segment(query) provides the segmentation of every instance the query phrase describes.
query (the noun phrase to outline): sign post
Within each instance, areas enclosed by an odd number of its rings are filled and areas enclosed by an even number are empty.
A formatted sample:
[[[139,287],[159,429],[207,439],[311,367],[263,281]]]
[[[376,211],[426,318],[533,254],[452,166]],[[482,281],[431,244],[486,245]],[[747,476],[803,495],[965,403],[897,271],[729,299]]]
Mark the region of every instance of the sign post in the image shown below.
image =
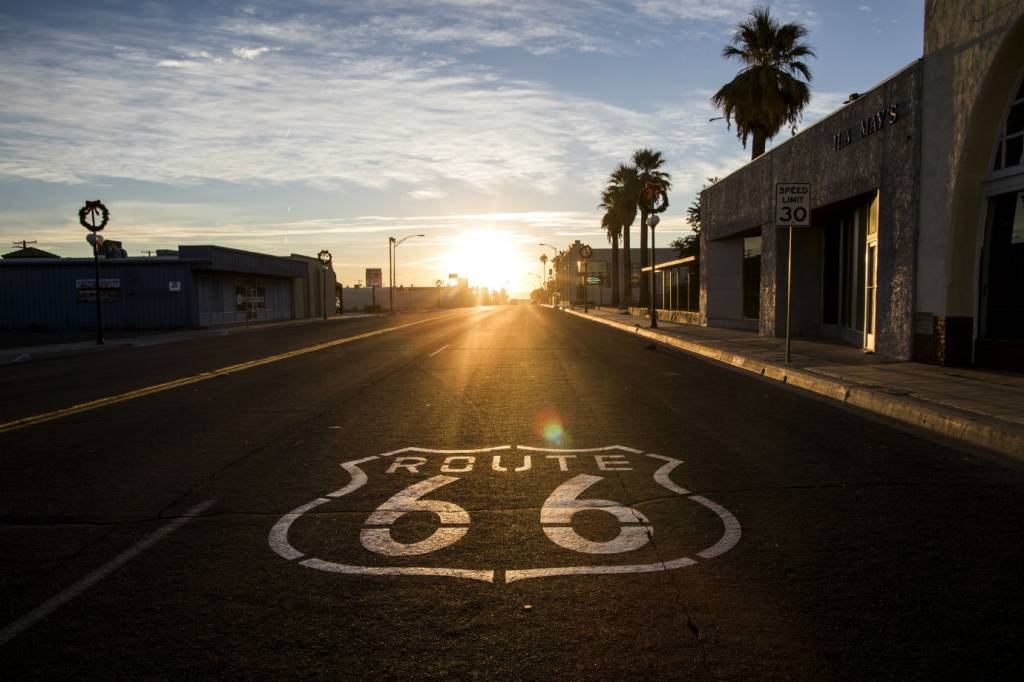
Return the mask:
[[[323,250],[318,253],[318,259],[322,266],[322,287],[323,309],[323,318],[324,320],[328,319],[327,307],[326,274],[332,262],[332,254],[327,250]]]
[[[103,237],[97,233],[103,230],[109,219],[109,211],[100,200],[91,201],[87,200],[78,213],[80,224],[91,232],[86,238],[93,248],[94,256],[94,278],[96,306],[97,345],[103,345],[102,321],[101,308],[99,266],[98,259],[99,249],[103,242]]]
[[[791,360],[791,331],[793,227],[810,227],[810,209],[811,185],[807,183],[777,183],[775,198],[775,227],[788,227],[787,287],[786,300],[786,326],[785,361],[787,365]]]
[[[375,292],[376,288],[382,287],[382,268],[365,268],[365,276],[366,286],[371,287],[371,302],[374,309],[376,309],[376,303]]]
[[[588,297],[589,289],[586,277],[588,273],[588,260],[593,254],[593,249],[588,245],[582,245],[579,250],[579,256],[582,261],[582,267],[581,271],[583,276],[584,312],[588,313]]]

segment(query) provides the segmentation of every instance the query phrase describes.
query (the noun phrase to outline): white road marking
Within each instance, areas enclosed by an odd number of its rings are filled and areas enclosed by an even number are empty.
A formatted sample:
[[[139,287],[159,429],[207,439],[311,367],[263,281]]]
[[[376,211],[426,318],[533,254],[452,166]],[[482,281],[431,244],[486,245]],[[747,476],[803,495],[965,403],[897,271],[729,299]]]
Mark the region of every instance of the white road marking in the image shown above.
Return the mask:
[[[377,507],[365,521],[366,527],[360,531],[360,540],[365,548],[376,553],[388,556],[410,556],[434,552],[461,540],[466,534],[471,521],[469,513],[454,503],[436,500],[425,500],[421,498],[448,484],[458,481],[457,477],[439,475],[413,484],[397,493]],[[391,526],[402,516],[415,511],[423,511],[435,514],[442,525],[424,540],[411,543],[396,542],[391,533]]]
[[[343,463],[341,465],[350,475],[352,479],[346,486],[328,495],[328,497],[334,498],[346,495],[361,487],[367,483],[367,475],[357,465],[377,459],[376,455]]]
[[[482,570],[447,568],[409,567],[371,567],[353,566],[312,558],[300,562],[301,565],[323,571],[348,574],[378,576],[434,576],[472,579],[487,582],[494,582],[494,570]]]
[[[714,512],[724,524],[723,535],[714,545],[696,554],[700,559],[713,559],[731,550],[741,538],[740,524],[728,510],[709,499],[694,494],[672,481],[670,475],[684,461],[617,445],[595,448],[566,449],[504,445],[484,448],[452,450],[408,447],[375,456],[341,463],[352,479],[347,485],[326,497],[317,498],[281,517],[271,530],[268,540],[271,548],[289,562],[300,558],[299,565],[330,572],[374,576],[427,576],[450,577],[496,582],[497,571],[440,567],[366,567],[308,558],[289,544],[287,536],[291,524],[303,514],[338,497],[349,494],[365,485],[368,477],[359,465],[376,459],[408,452],[451,455],[485,453],[515,449],[527,452],[562,453],[594,453],[616,451],[638,454],[665,462],[653,474],[654,481],[669,491],[688,498]],[[648,543],[654,532],[647,517],[638,511],[614,501],[578,499],[578,495],[602,478],[581,474],[566,482],[549,497],[541,511],[542,529],[550,540],[570,550],[592,554],[608,554],[630,551]],[[428,553],[458,541],[468,532],[469,520],[467,512],[454,503],[417,498],[458,478],[438,476],[408,487],[399,497],[417,486],[433,482],[429,490],[417,488],[408,499],[387,509],[380,508],[371,515],[362,531],[363,544],[373,551],[387,555]],[[698,560],[684,556],[675,559],[643,564],[571,566],[509,570],[503,575],[506,583],[541,577],[641,573],[672,570],[694,565]],[[440,526],[432,537],[417,543],[395,543],[390,536],[390,524],[403,513],[421,508],[438,514],[442,521],[459,524]],[[576,534],[571,525],[572,515],[585,509],[610,512],[623,524],[618,537],[607,543],[596,543]],[[558,459],[560,471],[573,455],[546,455],[546,459]],[[472,466],[473,457],[449,457],[444,461],[448,465],[463,461]],[[491,469],[505,470],[496,456]],[[608,464],[624,464],[628,462],[604,460]],[[393,551],[395,546],[406,549],[400,552]],[[395,458],[396,465],[406,458]],[[407,552],[410,547],[421,551]],[[443,537],[434,537],[443,530]],[[524,467],[529,456],[524,455]]]
[[[367,527],[360,530],[360,541],[367,550],[386,556],[415,556],[434,552],[457,542],[463,538],[469,530],[468,526],[440,526],[430,536],[423,540],[409,543],[398,542],[392,537],[390,527]]]
[[[675,484],[670,478],[671,472],[677,467],[683,463],[683,461],[651,453],[647,453],[648,457],[662,460],[668,462],[654,473],[654,480],[667,489],[681,495],[690,495],[689,491]]]
[[[567,449],[551,448],[536,447],[517,445],[516,449],[520,450],[540,452],[573,453],[600,452],[614,450],[620,450],[636,454],[642,453],[643,451],[618,445],[614,445],[595,448]]]
[[[45,602],[24,616],[0,630],[0,647],[35,624],[43,620],[53,612],[114,572],[171,533],[206,510],[216,502],[215,498],[200,503],[189,509],[181,516],[172,520],[117,556]]]
[[[449,347],[450,344],[446,344],[429,354],[428,357],[433,357],[437,355]]]
[[[646,564],[595,566],[580,566],[553,568],[514,570],[508,570],[505,574],[505,582],[509,583],[527,579],[569,575],[624,574],[653,572],[670,570],[695,565],[695,561],[685,557],[670,561]]]
[[[406,452],[419,452],[435,454],[465,454],[480,453],[507,450],[511,449],[512,445],[504,445],[491,447],[472,449],[434,449],[414,447],[407,447],[378,455],[381,457],[386,457]]]
[[[579,495],[604,478],[585,474],[580,474],[556,488],[546,500],[540,512],[540,524],[564,524],[557,526],[543,526],[543,532],[554,543],[568,550],[590,554],[617,554],[639,549],[650,541],[653,531],[650,527],[637,524],[650,522],[642,513],[613,501],[598,499],[579,499]],[[622,525],[617,536],[608,542],[596,542],[583,537],[572,528],[572,516],[584,510],[599,510],[613,515]]]
[[[715,512],[721,519],[725,529],[723,535],[715,545],[708,549],[697,553],[701,558],[710,559],[725,553],[737,544],[741,536],[741,531],[739,522],[730,512],[711,500],[694,494],[689,499],[701,504]]]
[[[492,471],[505,472],[510,470],[506,467],[502,466],[501,461],[501,455],[497,455],[492,458]],[[522,465],[513,469],[516,472],[521,472],[529,470],[532,465],[532,459],[530,455],[524,455]]]

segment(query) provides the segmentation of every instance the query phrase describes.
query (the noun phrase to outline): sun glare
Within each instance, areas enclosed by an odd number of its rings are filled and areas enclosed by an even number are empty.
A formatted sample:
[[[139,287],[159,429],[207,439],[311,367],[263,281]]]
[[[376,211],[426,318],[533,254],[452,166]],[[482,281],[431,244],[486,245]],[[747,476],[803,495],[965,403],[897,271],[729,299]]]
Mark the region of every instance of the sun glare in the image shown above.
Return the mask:
[[[456,239],[451,250],[451,271],[458,273],[459,277],[468,277],[471,286],[479,286],[494,290],[504,289],[511,292],[530,288],[530,263],[526,262],[518,240],[512,233],[500,230],[472,230],[461,233]],[[539,271],[539,263],[535,269]]]

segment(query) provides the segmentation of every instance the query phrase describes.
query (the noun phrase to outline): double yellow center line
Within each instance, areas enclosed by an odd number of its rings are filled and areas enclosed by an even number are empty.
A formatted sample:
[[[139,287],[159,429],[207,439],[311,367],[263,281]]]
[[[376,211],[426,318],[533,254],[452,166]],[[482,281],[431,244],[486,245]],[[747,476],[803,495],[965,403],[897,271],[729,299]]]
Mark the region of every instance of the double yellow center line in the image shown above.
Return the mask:
[[[450,314],[438,317],[432,317],[338,339],[258,359],[236,364],[187,377],[75,405],[69,407],[0,424],[0,433],[8,432],[115,404],[143,397],[224,376],[287,359],[411,327],[450,316]]]

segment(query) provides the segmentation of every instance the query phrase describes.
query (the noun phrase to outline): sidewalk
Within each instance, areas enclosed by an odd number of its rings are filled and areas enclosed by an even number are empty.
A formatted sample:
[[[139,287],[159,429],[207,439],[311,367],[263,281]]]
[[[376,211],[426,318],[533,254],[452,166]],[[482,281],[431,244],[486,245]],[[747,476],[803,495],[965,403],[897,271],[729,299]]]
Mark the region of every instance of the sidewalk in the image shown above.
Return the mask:
[[[332,316],[325,320],[321,318],[309,318],[271,322],[260,322],[247,325],[243,323],[164,332],[123,332],[111,331],[109,335],[105,334],[103,345],[96,345],[94,337],[90,340],[59,343],[39,344],[7,348],[0,348],[0,366],[32,361],[43,357],[101,351],[122,347],[143,347],[208,337],[225,336],[277,327],[321,323],[337,322],[376,316],[375,314],[353,313]],[[6,336],[16,337],[15,332]]]
[[[969,368],[955,368],[889,360],[847,345],[804,339],[793,340],[791,363],[785,364],[784,341],[744,331],[659,322],[659,328],[651,331],[648,318],[624,314],[605,308],[585,314],[578,310],[564,310],[570,314],[612,326],[717,361],[949,437],[1024,459],[1024,375]]]

